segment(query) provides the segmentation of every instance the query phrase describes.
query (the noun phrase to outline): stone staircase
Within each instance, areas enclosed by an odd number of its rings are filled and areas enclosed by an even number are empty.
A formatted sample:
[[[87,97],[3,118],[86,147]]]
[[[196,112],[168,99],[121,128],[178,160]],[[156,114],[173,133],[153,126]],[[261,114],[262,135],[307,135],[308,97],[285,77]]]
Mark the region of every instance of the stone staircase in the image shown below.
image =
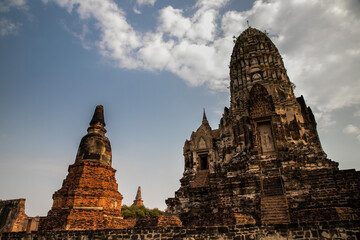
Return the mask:
[[[289,210],[287,201],[285,196],[284,195],[280,195],[278,196],[274,196],[262,197],[261,200],[261,220],[263,225],[272,224],[289,224],[290,222]]]
[[[207,170],[200,170],[196,173],[194,181],[191,186],[193,188],[204,187],[208,186],[209,182],[209,171]]]
[[[261,200],[261,220],[263,225],[272,224],[290,224],[290,219],[289,208],[285,193],[285,190],[283,186],[279,164],[275,158],[265,160],[260,162],[261,176],[260,178],[261,180],[262,195]]]
[[[263,178],[262,183],[263,181],[263,195],[266,196],[274,196],[283,195],[284,193],[280,176],[272,176],[274,177],[269,177]]]

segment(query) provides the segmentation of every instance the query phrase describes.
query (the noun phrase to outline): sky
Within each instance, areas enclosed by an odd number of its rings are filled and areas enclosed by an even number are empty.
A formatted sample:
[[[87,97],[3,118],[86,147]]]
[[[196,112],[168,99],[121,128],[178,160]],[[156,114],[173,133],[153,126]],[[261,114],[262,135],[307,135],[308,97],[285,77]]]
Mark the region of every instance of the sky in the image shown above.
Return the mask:
[[[181,1],[155,0],[0,0],[0,199],[26,198],[26,213],[30,216],[45,216],[52,206],[52,193],[60,189],[70,164],[74,163],[78,146],[88,127],[96,105],[104,105],[107,134],[112,146],[113,161],[119,192],[124,196],[123,204],[131,205],[135,197],[138,185],[142,187],[142,196],[146,207],[166,209],[165,199],[172,197],[179,187],[184,165],[182,153],[183,144],[201,123],[203,107],[213,130],[217,128],[224,108],[229,106],[229,65],[233,44],[233,36],[238,36],[249,25],[267,33],[279,50],[291,81],[296,85],[295,91],[296,97],[302,95],[315,114],[322,146],[329,158],[339,163],[340,169],[360,169],[360,39],[360,0],[354,0],[187,0]]]

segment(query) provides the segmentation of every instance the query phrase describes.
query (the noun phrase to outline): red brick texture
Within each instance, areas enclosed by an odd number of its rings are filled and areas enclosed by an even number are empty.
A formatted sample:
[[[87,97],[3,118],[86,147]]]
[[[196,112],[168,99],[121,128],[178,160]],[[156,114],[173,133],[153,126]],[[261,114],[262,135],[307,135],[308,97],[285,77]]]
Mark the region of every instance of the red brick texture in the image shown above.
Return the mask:
[[[61,189],[54,193],[53,198],[53,205],[46,219],[44,219],[40,225],[40,229],[63,229],[70,230],[93,229],[120,228],[125,228],[125,222],[122,218],[121,211],[121,204],[123,197],[117,190],[118,186],[116,182],[115,175],[116,170],[109,166],[99,162],[83,161],[69,166],[69,171],[68,175],[64,181]]]

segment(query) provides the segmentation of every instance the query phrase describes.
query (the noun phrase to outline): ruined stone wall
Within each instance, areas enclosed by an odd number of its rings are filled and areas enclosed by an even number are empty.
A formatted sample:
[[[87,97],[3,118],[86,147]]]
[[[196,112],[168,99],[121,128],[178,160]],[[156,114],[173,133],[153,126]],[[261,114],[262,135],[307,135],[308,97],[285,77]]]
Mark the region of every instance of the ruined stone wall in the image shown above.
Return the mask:
[[[181,180],[181,187],[175,194],[175,198],[171,198],[166,201],[168,207],[167,212],[178,215],[185,226],[209,226],[213,225],[289,223],[326,221],[360,220],[360,172],[353,170],[338,170],[336,164],[326,158],[322,159],[315,156],[299,156],[299,154],[281,154],[274,156],[259,156],[242,153],[234,157],[227,163],[223,163],[216,167],[216,173],[210,173],[207,185],[196,187],[191,183],[197,179],[186,173]]]
[[[136,228],[140,228],[159,227],[182,227],[182,223],[178,217],[172,216],[158,215],[160,216],[149,216],[140,218],[136,220],[136,224],[133,226]]]
[[[285,172],[283,176],[286,190],[287,199],[289,203],[289,207],[292,221],[304,222],[325,221],[350,220],[359,219],[360,199],[360,172],[353,170],[337,170],[321,169],[319,170],[307,171],[295,170],[291,172]]]
[[[246,240],[251,239],[258,240],[307,239],[311,240],[320,239],[343,239],[360,240],[360,221],[354,221],[352,222],[344,221],[343,222],[333,223],[309,224],[276,225],[262,226],[228,226],[206,227],[193,227],[143,228],[139,228],[119,230],[74,231],[44,231],[29,233],[22,232],[20,233],[5,233],[0,236],[2,240],[19,239],[29,240],[42,239],[66,239],[70,240],[81,239],[85,240],[90,239],[129,239],[133,240],[140,239],[201,239]]]
[[[4,201],[0,200],[0,232],[16,232],[25,231],[27,226],[26,221],[28,217],[25,213],[25,199],[16,199],[12,200],[6,200]]]

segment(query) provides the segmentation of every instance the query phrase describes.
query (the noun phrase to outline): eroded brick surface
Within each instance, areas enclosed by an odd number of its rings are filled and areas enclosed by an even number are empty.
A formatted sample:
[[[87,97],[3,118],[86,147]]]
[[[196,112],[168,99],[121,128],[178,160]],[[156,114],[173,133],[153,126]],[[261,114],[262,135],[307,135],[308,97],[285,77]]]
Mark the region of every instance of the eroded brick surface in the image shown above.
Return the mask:
[[[5,201],[0,200],[0,232],[18,232],[25,231],[27,226],[26,222],[28,218],[28,217],[25,213],[25,199],[15,199],[13,200],[3,200]]]
[[[140,228],[159,227],[181,227],[182,225],[182,223],[178,217],[174,216],[167,216],[161,215],[159,216],[143,217],[138,220],[135,226],[136,228]]]

